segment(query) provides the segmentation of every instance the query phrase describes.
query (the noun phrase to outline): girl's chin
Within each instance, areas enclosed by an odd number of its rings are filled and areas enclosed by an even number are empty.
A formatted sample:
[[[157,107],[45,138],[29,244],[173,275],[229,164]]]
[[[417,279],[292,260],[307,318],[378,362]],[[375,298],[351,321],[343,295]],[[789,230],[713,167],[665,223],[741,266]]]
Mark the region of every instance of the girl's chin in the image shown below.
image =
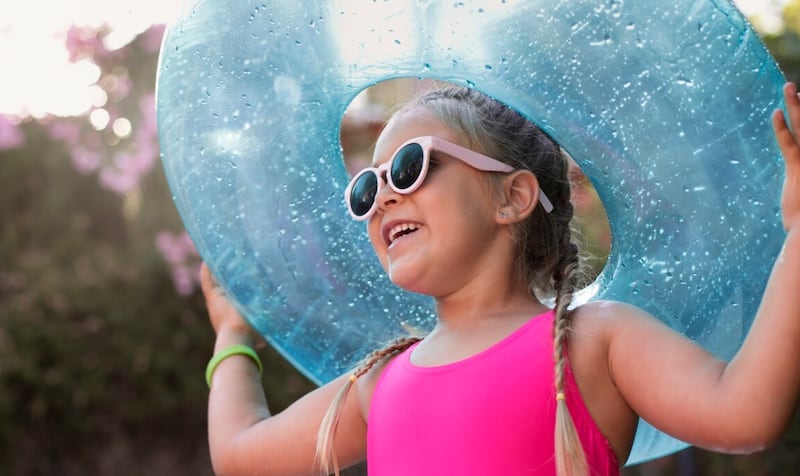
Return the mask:
[[[392,283],[401,288],[407,291],[424,294],[423,290],[419,289],[419,280],[414,278],[414,274],[407,267],[400,265],[395,266],[390,263],[387,270],[387,274]]]

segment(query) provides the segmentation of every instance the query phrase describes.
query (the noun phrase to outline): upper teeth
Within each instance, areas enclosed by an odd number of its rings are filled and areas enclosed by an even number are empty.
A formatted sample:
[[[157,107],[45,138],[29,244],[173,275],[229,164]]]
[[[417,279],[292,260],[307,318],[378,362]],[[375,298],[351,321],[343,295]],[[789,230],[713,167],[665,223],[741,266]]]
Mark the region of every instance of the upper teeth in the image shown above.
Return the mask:
[[[394,241],[400,234],[406,231],[412,231],[416,230],[420,227],[415,224],[405,223],[394,227],[390,230],[389,235],[390,241]]]

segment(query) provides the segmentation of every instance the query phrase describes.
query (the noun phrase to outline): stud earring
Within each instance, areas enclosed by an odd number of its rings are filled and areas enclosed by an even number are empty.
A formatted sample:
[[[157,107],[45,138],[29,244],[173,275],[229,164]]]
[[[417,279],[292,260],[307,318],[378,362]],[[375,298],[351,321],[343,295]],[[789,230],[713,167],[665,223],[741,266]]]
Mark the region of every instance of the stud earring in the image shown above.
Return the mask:
[[[508,218],[508,215],[505,210],[500,210],[498,213],[499,218],[504,220]]]

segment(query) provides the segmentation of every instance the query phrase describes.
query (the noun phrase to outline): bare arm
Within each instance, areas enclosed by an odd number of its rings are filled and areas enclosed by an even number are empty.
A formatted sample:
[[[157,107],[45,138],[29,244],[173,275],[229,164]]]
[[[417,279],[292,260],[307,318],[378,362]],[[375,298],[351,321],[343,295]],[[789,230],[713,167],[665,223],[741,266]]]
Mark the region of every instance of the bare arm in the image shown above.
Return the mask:
[[[755,319],[743,346],[730,363],[723,362],[639,310],[615,304],[597,307],[608,316],[608,355],[611,377],[622,396],[636,413],[666,432],[695,445],[723,451],[742,452],[758,450],[775,443],[785,431],[797,406],[800,389],[800,150],[796,138],[800,133],[800,105],[794,85],[787,85],[785,93],[792,129],[788,126],[781,111],[776,111],[772,122],[785,159],[787,172],[782,198],[783,223],[787,233],[782,250],[774,265]]]
[[[209,397],[208,416],[210,453],[215,473],[219,475],[303,475],[320,474],[315,459],[316,439],[321,421],[336,393],[343,385],[343,377],[311,392],[277,415],[271,416],[257,369],[249,357],[236,355],[223,360],[214,372]],[[233,344],[257,345],[261,338],[243,319],[215,284],[207,268],[203,266],[202,283],[211,321],[217,334],[215,353]],[[357,385],[347,400],[337,434],[336,445],[341,467],[346,467],[365,458],[366,424],[362,415]]]

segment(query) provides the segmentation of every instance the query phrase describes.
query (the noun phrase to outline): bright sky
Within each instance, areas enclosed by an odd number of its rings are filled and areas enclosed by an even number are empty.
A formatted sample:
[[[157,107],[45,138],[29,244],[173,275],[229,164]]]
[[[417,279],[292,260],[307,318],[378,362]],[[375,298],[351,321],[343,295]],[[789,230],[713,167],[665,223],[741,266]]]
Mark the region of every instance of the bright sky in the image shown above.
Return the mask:
[[[177,14],[182,0],[138,0],[134,2],[109,0],[69,0],[47,1],[25,0],[3,0],[0,4],[0,105],[0,114],[27,114],[39,116],[49,113],[60,115],[75,115],[84,113],[92,102],[97,101],[97,89],[90,86],[99,78],[99,69],[89,62],[70,64],[64,42],[66,32],[72,24],[97,27],[108,24],[114,32],[109,36],[106,47],[112,50],[123,46],[154,23],[166,23]]]
[[[68,62],[68,53],[64,45],[64,35],[71,24],[93,26],[109,25],[114,32],[109,37],[107,47],[113,49],[123,46],[153,23],[168,23],[177,13],[184,0],[138,0],[134,2],[107,0],[63,0],[46,2],[31,0],[5,0],[0,5],[0,101],[0,114],[41,116],[46,114],[77,115],[86,112],[90,105],[97,102],[98,90],[92,86],[99,76],[99,68],[88,62],[72,64]],[[779,31],[782,25],[780,21],[780,7],[790,0],[734,0],[740,9],[766,31]]]
[[[781,11],[784,5],[788,4],[792,0],[733,0],[738,8],[756,24],[760,31],[767,33],[778,33],[783,27],[783,23],[781,17]]]

